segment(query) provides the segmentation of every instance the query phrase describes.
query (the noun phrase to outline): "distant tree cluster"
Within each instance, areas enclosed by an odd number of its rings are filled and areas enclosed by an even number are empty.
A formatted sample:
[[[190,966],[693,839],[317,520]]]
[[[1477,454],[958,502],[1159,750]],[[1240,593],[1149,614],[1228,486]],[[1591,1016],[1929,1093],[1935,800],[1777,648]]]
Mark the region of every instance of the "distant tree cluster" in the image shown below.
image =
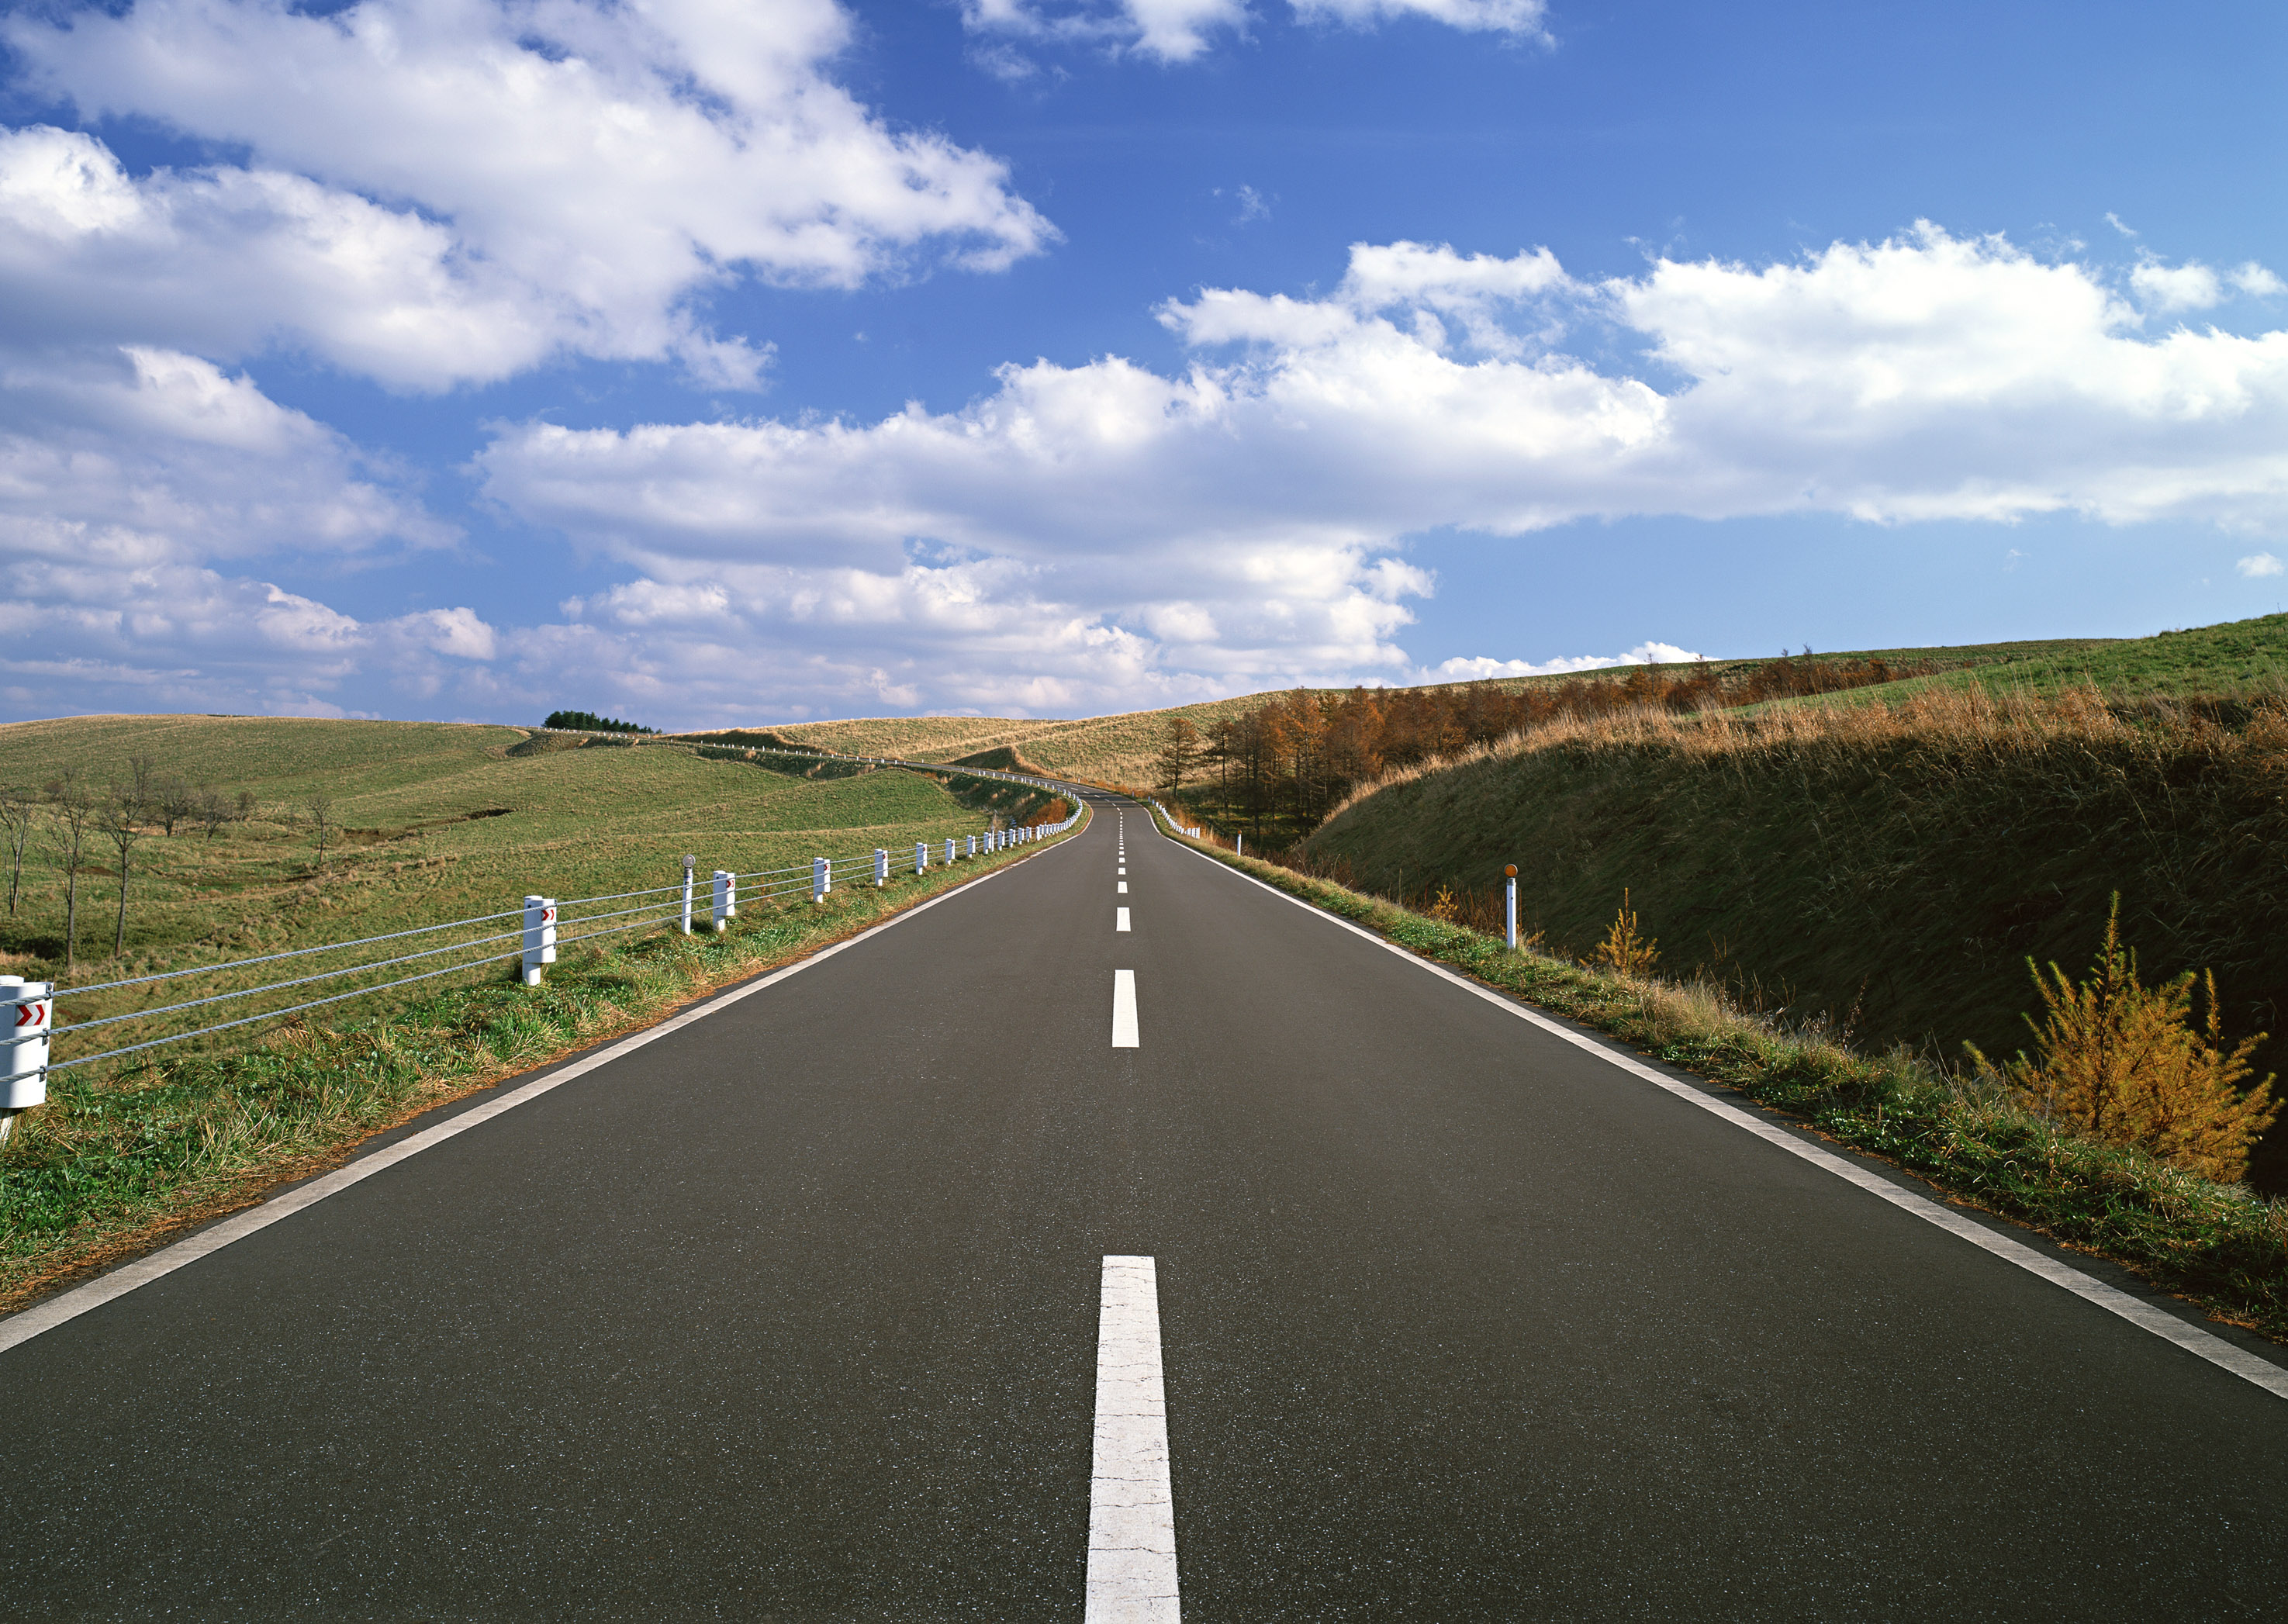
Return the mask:
[[[1926,668],[1871,660],[1821,660],[1807,653],[1720,670],[1704,662],[1683,667],[1634,666],[1624,676],[1591,676],[1510,690],[1492,682],[1415,688],[1355,689],[1347,693],[1301,689],[1269,699],[1254,710],[1219,718],[1202,732],[1185,717],[1172,717],[1156,763],[1159,788],[1172,794],[1188,782],[1212,778],[1227,813],[1249,819],[1259,833],[1265,819],[1284,819],[1306,831],[1352,788],[1383,772],[1559,720],[1589,718],[1649,708],[1685,714],[1839,691],[1924,674]]]
[[[0,860],[7,866],[7,913],[18,913],[27,856],[45,851],[65,880],[65,970],[68,976],[75,966],[79,894],[91,844],[110,846],[118,864],[113,955],[123,952],[136,847],[155,825],[171,838],[179,827],[195,825],[211,839],[225,823],[248,820],[258,808],[252,793],[242,789],[233,796],[163,771],[156,758],[146,754],[130,757],[127,772],[98,788],[75,764],[68,766],[37,791],[0,788]]]
[[[585,711],[567,709],[552,712],[542,725],[548,729],[654,735],[657,730],[633,723],[598,716]]]

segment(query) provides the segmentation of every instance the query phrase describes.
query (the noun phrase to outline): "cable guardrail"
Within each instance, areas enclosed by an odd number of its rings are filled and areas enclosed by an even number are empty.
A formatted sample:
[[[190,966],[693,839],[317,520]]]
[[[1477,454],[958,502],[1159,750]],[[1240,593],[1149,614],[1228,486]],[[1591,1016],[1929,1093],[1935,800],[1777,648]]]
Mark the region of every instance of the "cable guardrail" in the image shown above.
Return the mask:
[[[1186,826],[1179,823],[1172,812],[1156,797],[1148,797],[1149,803],[1159,813],[1172,831],[1196,840],[1204,837],[1201,827]]]
[[[1062,834],[1079,822],[1086,809],[1076,787],[1029,774],[887,757],[772,749],[756,751],[1005,781],[1069,796],[1071,812],[1060,822],[991,828],[981,832],[851,855],[815,856],[808,863],[750,871],[715,870],[704,895],[697,890],[695,853],[684,855],[682,879],[671,884],[563,899],[528,894],[518,908],[231,960],[67,987],[0,974],[0,1123],[4,1142],[17,1113],[45,1101],[47,1076],[218,1034],[289,1018],[312,1010],[473,970],[499,966],[512,942],[525,986],[539,986],[560,946],[658,926],[693,935],[697,915],[713,933],[727,929],[744,884],[751,899],[775,901],[809,891],[813,902],[823,902],[838,883],[875,884]],[[510,919],[518,925],[409,952],[208,993],[200,996],[55,1025],[56,1004],[195,977],[223,977],[282,962],[355,951],[424,936],[497,924]],[[473,954],[456,963],[220,1021],[195,1020],[178,1031],[60,1058],[52,1055],[55,1043],[132,1023],[183,1017],[242,998],[270,996],[346,977],[367,976],[440,955]],[[573,912],[616,901],[635,906],[600,912]]]

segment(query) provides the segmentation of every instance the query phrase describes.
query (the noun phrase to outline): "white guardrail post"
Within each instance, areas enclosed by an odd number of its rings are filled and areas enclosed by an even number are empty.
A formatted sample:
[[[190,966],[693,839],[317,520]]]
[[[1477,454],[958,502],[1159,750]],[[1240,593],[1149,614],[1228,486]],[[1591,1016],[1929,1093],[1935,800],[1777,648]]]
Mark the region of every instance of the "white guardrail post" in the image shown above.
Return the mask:
[[[957,843],[955,837],[947,837],[945,844],[944,860],[947,866],[952,866],[957,860]]]
[[[683,874],[681,897],[680,932],[687,937],[692,933],[694,884],[694,873],[696,860],[695,854],[687,853],[682,856]]]
[[[523,985],[540,986],[544,966],[557,960],[557,899],[528,894],[524,899],[521,967]]]
[[[874,866],[875,883],[878,889],[886,886],[889,876],[889,854],[886,849],[877,848],[874,853]]]
[[[822,903],[831,890],[831,871],[830,860],[822,857],[814,857],[813,867],[812,898],[814,904]]]
[[[0,976],[0,1010],[7,1012],[4,1059],[0,1059],[0,1143],[4,1143],[18,1113],[44,1103],[52,1019],[52,982],[29,982],[15,975]]]
[[[1506,944],[1513,952],[1519,947],[1516,864],[1508,864],[1505,867],[1506,897],[1505,909]]]
[[[915,873],[919,874],[925,872],[928,867],[928,846],[926,841],[917,842],[915,849]]]
[[[736,915],[735,875],[728,871],[718,869],[712,875],[711,917],[714,932],[720,933],[726,931],[729,920]]]

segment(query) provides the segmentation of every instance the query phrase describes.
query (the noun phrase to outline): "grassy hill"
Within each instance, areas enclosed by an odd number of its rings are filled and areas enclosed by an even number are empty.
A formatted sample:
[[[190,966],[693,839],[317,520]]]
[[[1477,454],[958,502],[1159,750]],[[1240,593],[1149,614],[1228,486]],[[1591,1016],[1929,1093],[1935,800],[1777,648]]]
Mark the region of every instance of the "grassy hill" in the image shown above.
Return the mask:
[[[147,756],[158,772],[252,796],[252,814],[216,829],[150,830],[134,850],[126,951],[111,956],[117,860],[99,839],[85,850],[75,986],[226,962],[515,909],[527,891],[568,898],[675,884],[690,851],[701,870],[784,867],[932,841],[1048,810],[1051,796],[995,782],[761,755],[722,745],[607,742],[513,728],[209,717],[107,717],[0,726],[0,788],[37,790],[68,768],[100,790]],[[802,955],[1022,852],[870,885],[841,868],[836,892],[814,907],[802,891],[771,905],[749,886],[729,931],[681,936],[668,919],[639,915],[642,929],[577,939],[574,924],[542,986],[523,986],[512,972],[516,942],[482,940],[507,921],[368,948],[73,996],[58,1003],[60,1060],[74,1061],[143,1039],[196,1034],[143,1055],[51,1073],[48,1103],[12,1123],[0,1162],[0,1307],[258,1196],[275,1180],[320,1171],[369,1133],[657,1016],[709,988]],[[38,978],[62,978],[64,891],[52,805],[40,805],[21,896],[0,923],[0,967]],[[446,976],[226,1032],[204,1026],[440,965]],[[276,982],[442,943],[444,956],[290,990]],[[343,843],[320,867],[306,803],[320,788],[331,795]],[[251,990],[246,1000],[75,1032],[79,1024],[152,1010],[179,998]],[[673,892],[636,905],[671,909]]]
[[[2117,703],[2157,699],[2212,698],[2244,699],[2260,694],[2288,694],[2288,614],[2164,632],[2148,638],[2070,643],[1996,645],[1973,650],[1890,651],[1883,657],[1911,661],[1930,653],[1952,669],[1854,690],[1839,703],[1895,703],[1924,691],[1974,688],[1994,694],[2054,696],[2072,688],[2093,687]],[[1837,697],[1778,702],[1781,707],[1839,702]],[[1956,663],[1944,657],[1959,654],[1979,656]]]
[[[955,717],[858,719],[777,726],[770,731],[789,741],[813,748],[920,761],[997,764],[995,752],[1004,751],[1045,772],[1096,781],[1137,783],[1148,781],[1170,717],[1183,715],[1203,729],[1217,717],[1254,708],[1263,696],[1250,696],[1080,720],[1020,720]]]
[[[1671,976],[1708,975],[1791,1020],[1823,1019],[1866,1044],[1908,1043],[1958,1061],[1965,1039],[2001,1055],[2026,1045],[2027,957],[2082,969],[2116,891],[2149,979],[2205,967],[2218,973],[2228,1032],[2273,1034],[2259,1056],[2260,1070],[2288,1070],[2288,616],[1981,664],[1956,676],[1765,707],[1759,715],[1641,716],[1554,726],[1476,757],[1394,776],[1357,796],[1302,843],[1300,860],[1382,894],[1418,902],[1442,883],[1488,911],[1505,862],[1520,866],[1521,913],[1561,953],[1587,954],[1627,891]],[[2288,1124],[2260,1153],[2256,1176],[2269,1189],[2288,1189]]]
[[[1102,782],[1148,784],[1169,719],[1183,716],[1204,732],[1216,720],[1257,709],[1273,693],[1261,693],[1085,719],[1018,719],[966,717],[862,718],[772,726],[772,735],[811,748],[925,761],[974,760],[983,765],[989,752],[1005,749],[1041,770]],[[2005,674],[2003,680],[2025,680],[2030,674],[2070,671],[2117,645],[2107,639],[2067,639],[1943,647],[1835,652],[1822,658],[1911,662],[1956,670],[1989,670]],[[1618,681],[1624,670],[1498,679],[1492,685],[1512,691],[1590,677]],[[1717,671],[1747,669],[1763,662],[1754,658],[1709,661]]]
[[[424,724],[200,717],[99,717],[0,725],[0,784],[36,789],[69,765],[97,788],[128,776],[132,756],[149,755],[162,772],[256,796],[254,816],[206,836],[195,826],[147,835],[135,849],[125,955],[110,961],[118,863],[109,846],[91,836],[81,878],[79,980],[134,974],[512,908],[528,891],[571,898],[669,883],[680,876],[680,853],[695,852],[701,870],[777,867],[981,829],[988,820],[930,778],[892,770],[816,780],[656,744],[528,751],[525,729]],[[0,917],[0,967],[38,978],[61,972],[64,880],[45,818],[28,855],[23,892],[14,914]],[[344,843],[320,869],[304,800],[320,786],[331,794]]]

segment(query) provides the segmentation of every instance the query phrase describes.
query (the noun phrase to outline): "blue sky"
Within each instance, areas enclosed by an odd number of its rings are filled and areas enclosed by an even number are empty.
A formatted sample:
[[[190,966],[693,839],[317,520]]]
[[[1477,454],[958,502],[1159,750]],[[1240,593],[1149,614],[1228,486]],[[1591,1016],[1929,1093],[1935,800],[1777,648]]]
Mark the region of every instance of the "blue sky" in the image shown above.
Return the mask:
[[[8,14],[0,177],[0,538],[19,561],[0,663],[0,717],[181,709],[528,720],[561,704],[682,725],[926,709],[1081,715],[1309,681],[1412,682],[1688,650],[1711,655],[2145,631],[2273,611],[2288,593],[2288,224],[2278,207],[2288,20],[2277,6],[1534,4],[1533,0],[966,0],[963,3],[373,0],[351,8],[144,0]]]

